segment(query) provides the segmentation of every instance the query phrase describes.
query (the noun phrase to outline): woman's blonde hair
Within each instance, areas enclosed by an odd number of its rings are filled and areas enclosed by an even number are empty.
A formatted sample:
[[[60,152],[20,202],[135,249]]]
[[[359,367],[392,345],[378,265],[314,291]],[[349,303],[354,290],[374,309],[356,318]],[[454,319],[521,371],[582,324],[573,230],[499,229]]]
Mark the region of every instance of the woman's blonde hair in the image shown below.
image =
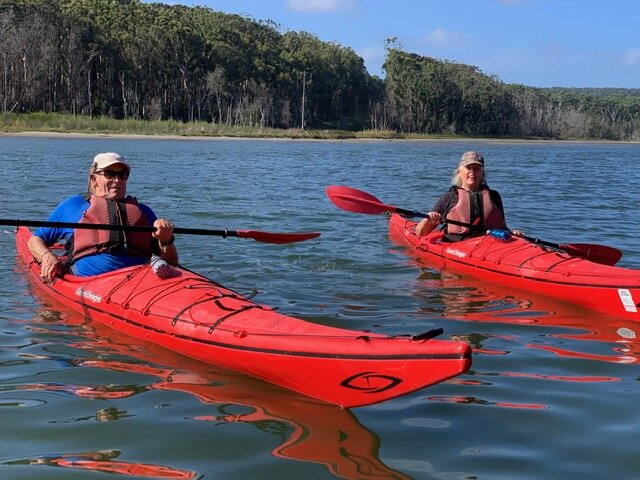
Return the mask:
[[[460,167],[459,167],[454,170],[452,178],[452,185],[457,186],[455,187],[461,188],[462,186],[462,178],[461,180],[459,171]],[[482,169],[482,178],[480,184],[480,186],[484,188],[488,187],[488,185],[486,179],[486,175],[484,167]]]

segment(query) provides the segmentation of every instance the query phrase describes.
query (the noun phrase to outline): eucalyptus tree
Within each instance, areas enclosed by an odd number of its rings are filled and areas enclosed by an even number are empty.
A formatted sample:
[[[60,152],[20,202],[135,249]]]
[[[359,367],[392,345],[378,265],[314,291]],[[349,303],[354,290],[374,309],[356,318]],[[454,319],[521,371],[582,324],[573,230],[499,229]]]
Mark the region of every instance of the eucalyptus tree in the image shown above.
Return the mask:
[[[50,83],[53,67],[49,60],[55,57],[55,39],[57,35],[55,22],[51,23],[52,15],[49,2],[9,2],[5,1],[0,4],[0,30],[3,34],[0,44],[0,59],[2,63],[2,109],[5,113],[30,111],[49,108],[46,91],[42,92],[42,87]]]

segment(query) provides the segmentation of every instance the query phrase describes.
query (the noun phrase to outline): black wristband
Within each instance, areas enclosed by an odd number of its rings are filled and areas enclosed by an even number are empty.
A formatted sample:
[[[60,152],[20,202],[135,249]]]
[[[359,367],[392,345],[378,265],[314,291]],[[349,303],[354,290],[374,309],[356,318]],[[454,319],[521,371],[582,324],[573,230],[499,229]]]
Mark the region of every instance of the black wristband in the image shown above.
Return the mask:
[[[173,245],[173,244],[175,240],[175,236],[173,234],[167,242],[162,242],[158,241],[158,242],[161,247]]]

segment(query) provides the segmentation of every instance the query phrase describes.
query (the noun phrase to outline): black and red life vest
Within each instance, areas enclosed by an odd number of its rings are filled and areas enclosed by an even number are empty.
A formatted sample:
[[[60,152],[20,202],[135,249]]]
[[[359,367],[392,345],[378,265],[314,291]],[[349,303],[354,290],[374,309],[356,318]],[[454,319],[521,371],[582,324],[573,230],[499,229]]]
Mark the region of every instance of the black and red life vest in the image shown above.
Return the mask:
[[[128,232],[113,230],[74,229],[73,240],[69,253],[69,263],[86,256],[101,253],[119,253],[143,256],[149,258],[152,253],[152,239],[151,232]],[[122,225],[135,225],[150,226],[149,221],[135,198],[130,196],[118,201],[104,199],[104,198],[93,195],[87,197],[90,204],[89,208],[85,211],[79,223]]]

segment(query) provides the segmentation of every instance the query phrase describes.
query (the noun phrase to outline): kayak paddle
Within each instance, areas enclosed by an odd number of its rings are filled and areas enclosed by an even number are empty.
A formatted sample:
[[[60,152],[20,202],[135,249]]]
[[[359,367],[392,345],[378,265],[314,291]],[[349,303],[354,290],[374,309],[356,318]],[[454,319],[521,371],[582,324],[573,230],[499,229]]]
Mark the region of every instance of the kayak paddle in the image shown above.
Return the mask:
[[[618,262],[622,256],[622,252],[616,248],[595,244],[578,243],[562,244],[555,243],[524,235],[519,236],[535,244],[539,244],[566,251],[568,253],[573,256],[583,258],[591,261],[595,263],[612,266]]]
[[[354,188],[342,186],[330,186],[326,188],[326,193],[329,198],[338,208],[355,213],[372,214],[379,214],[387,212],[400,214],[407,217],[417,217],[428,218],[427,214],[421,213],[416,211],[404,209],[389,205],[384,204],[376,197],[366,192]]]
[[[320,233],[313,232],[303,233],[279,233],[248,230],[217,230],[175,227],[173,232],[175,234],[207,235],[212,236],[249,238],[264,243],[281,244],[299,242],[318,237]],[[152,232],[156,230],[154,226],[141,226],[125,225],[127,226],[104,224],[90,224],[67,222],[52,222],[46,221],[24,220],[0,219],[0,225],[40,227],[85,229],[100,230],[111,230],[135,232]]]
[[[330,200],[339,208],[351,212],[369,214],[380,214],[386,212],[396,213],[408,217],[415,217],[428,218],[427,214],[382,203],[378,198],[366,192],[354,188],[342,186],[330,186],[326,188],[326,193]],[[533,243],[547,246],[566,251],[570,255],[606,265],[615,265],[622,256],[622,252],[615,248],[601,245],[580,243],[562,244],[549,242],[532,237],[521,235],[519,236]],[[446,219],[448,223],[472,228],[472,224]]]

